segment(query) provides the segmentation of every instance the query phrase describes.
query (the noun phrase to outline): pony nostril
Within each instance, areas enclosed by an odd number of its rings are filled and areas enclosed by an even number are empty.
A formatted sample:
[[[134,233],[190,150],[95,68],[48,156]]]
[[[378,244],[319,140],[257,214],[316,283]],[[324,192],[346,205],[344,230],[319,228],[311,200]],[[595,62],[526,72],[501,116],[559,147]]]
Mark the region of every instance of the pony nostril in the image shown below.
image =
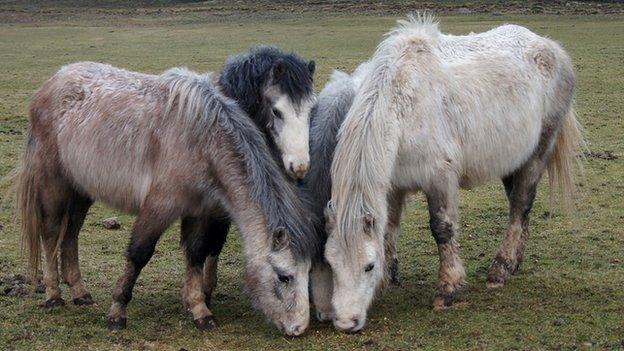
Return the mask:
[[[294,163],[290,162],[289,167],[289,171],[294,174],[295,173],[294,169],[293,164]]]
[[[357,318],[352,318],[352,322],[354,323],[354,327],[353,325],[354,328],[358,326],[359,326],[359,319]]]
[[[293,326],[292,333],[295,335],[299,335],[301,331],[301,326],[299,325],[294,327]]]

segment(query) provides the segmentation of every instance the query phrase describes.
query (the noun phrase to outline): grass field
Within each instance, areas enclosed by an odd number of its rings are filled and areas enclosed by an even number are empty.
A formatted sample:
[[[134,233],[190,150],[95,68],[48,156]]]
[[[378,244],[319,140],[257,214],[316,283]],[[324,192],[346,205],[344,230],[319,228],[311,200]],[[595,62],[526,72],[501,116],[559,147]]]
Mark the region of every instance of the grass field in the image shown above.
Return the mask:
[[[438,313],[430,310],[438,263],[436,247],[428,229],[428,220],[422,195],[414,195],[406,211],[399,251],[402,286],[388,291],[374,304],[366,330],[356,335],[341,334],[330,325],[313,322],[304,337],[286,339],[251,309],[242,282],[244,260],[238,235],[232,232],[222,257],[219,284],[211,307],[221,327],[211,332],[196,332],[179,296],[185,266],[179,246],[179,225],[174,226],[162,237],[154,257],[141,276],[128,311],[128,329],[118,332],[107,331],[105,318],[111,300],[110,291],[123,266],[123,254],[134,218],[100,205],[93,207],[82,230],[80,250],[83,276],[98,305],[84,308],[71,305],[50,311],[41,308],[43,294],[16,297],[2,296],[5,286],[0,286],[0,349],[154,349],[158,350],[239,349],[432,349],[576,349],[581,348],[624,349],[624,121],[624,16],[562,16],[532,15],[499,16],[477,15],[440,17],[442,30],[458,34],[485,30],[503,23],[518,23],[561,42],[573,58],[578,77],[577,110],[586,129],[592,156],[587,158],[575,213],[565,217],[557,207],[550,208],[546,186],[541,187],[532,216],[531,233],[526,259],[520,273],[502,290],[485,290],[485,272],[500,243],[507,219],[507,206],[501,184],[495,182],[470,191],[461,192],[461,239],[469,283],[459,296],[455,307]],[[82,17],[79,21],[0,25],[0,177],[6,174],[17,164],[27,126],[26,109],[31,93],[63,64],[83,60],[101,61],[134,70],[156,73],[174,65],[202,71],[217,71],[227,56],[259,43],[273,43],[317,61],[317,91],[322,88],[333,68],[351,70],[370,55],[384,33],[393,26],[395,18],[358,15],[340,17],[209,22],[193,21],[172,21],[150,17],[99,22],[97,27]],[[25,271],[11,201],[4,201],[0,210],[0,275]],[[115,215],[120,217],[123,229],[115,231],[104,230],[100,220]]]

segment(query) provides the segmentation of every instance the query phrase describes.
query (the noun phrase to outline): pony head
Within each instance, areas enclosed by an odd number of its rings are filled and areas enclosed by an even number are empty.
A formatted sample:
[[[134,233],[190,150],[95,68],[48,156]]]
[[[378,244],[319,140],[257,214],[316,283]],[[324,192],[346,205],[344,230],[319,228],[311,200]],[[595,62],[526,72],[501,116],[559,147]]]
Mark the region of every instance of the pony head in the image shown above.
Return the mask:
[[[255,307],[264,313],[268,320],[272,323],[283,333],[290,336],[297,336],[302,334],[309,325],[309,308],[308,277],[311,266],[311,262],[309,258],[296,257],[292,250],[290,237],[285,230],[277,230],[270,237],[268,254],[256,262],[248,263],[247,278],[247,286],[250,291]]]
[[[367,311],[371,304],[384,279],[384,251],[383,238],[379,238],[379,228],[381,223],[370,214],[363,215],[358,219],[359,224],[351,229],[358,232],[350,237],[358,237],[358,240],[347,240],[342,236],[336,234],[336,213],[330,204],[326,210],[327,230],[329,234],[325,248],[325,257],[333,272],[333,288],[332,303],[334,315],[333,323],[336,328],[348,332],[356,332],[362,329],[366,323]]]
[[[303,179],[309,167],[309,127],[310,113],[316,99],[314,94],[313,77],[315,70],[315,62],[303,60],[293,53],[285,53],[274,47],[260,46],[251,49],[248,53],[242,54],[229,59],[222,73],[220,81],[226,94],[235,99],[267,137],[267,141],[276,160],[281,161],[285,172],[291,177],[298,180]]]

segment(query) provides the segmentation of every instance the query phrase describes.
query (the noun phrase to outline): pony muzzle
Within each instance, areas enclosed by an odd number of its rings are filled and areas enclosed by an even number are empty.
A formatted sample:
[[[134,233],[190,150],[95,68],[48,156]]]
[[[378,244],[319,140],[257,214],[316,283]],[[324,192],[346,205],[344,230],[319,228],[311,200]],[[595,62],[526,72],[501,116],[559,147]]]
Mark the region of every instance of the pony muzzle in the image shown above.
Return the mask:
[[[355,333],[360,331],[364,326],[366,321],[365,317],[354,315],[348,318],[335,318],[333,321],[334,326],[338,329],[344,332],[351,333]]]
[[[292,158],[284,157],[284,165],[288,175],[294,179],[298,180],[302,180],[308,172],[309,166],[309,159],[301,160],[300,158],[299,160]]]

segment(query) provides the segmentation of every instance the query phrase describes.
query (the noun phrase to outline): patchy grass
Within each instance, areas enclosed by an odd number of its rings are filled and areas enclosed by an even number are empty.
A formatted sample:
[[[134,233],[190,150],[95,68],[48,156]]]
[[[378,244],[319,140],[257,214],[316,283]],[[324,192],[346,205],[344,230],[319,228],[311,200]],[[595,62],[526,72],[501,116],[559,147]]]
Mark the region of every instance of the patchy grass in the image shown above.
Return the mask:
[[[624,195],[624,153],[622,112],[624,108],[624,21],[618,16],[507,16],[473,15],[441,18],[443,30],[454,33],[481,31],[506,22],[519,23],[561,42],[573,58],[578,75],[577,108],[593,151],[585,161],[586,172],[578,199],[577,210],[571,217],[549,208],[548,191],[542,186],[534,209],[526,260],[519,275],[514,277],[504,289],[492,291],[485,290],[485,272],[500,243],[506,222],[507,206],[501,185],[495,182],[461,194],[462,233],[461,238],[469,283],[459,296],[455,309],[435,313],[430,308],[438,265],[435,245],[430,235],[423,196],[415,195],[407,208],[399,250],[403,285],[387,292],[374,305],[367,328],[357,335],[341,334],[329,326],[313,322],[307,334],[297,339],[284,338],[251,308],[241,280],[244,259],[238,234],[232,232],[221,261],[220,281],[213,300],[213,310],[221,326],[214,332],[196,332],[179,296],[185,264],[178,244],[178,226],[172,227],[161,239],[156,254],[141,276],[130,305],[128,330],[107,332],[105,318],[110,302],[110,289],[123,268],[123,255],[133,218],[98,204],[90,211],[80,237],[81,266],[87,284],[98,304],[87,308],[70,306],[48,312],[39,306],[45,297],[39,293],[24,298],[0,296],[0,343],[3,349],[255,349],[291,348],[296,349],[533,349],[624,348],[624,210],[621,202]],[[343,18],[237,22],[174,24],[169,21],[152,20],[118,19],[113,24],[94,27],[84,22],[0,26],[0,175],[6,175],[17,163],[23,144],[28,100],[34,90],[63,64],[81,60],[101,61],[134,70],[157,73],[171,66],[187,66],[196,70],[218,70],[227,55],[240,52],[257,43],[272,43],[317,60],[319,89],[334,68],[351,70],[370,55],[384,33],[393,25],[394,17],[351,16]],[[4,201],[0,213],[0,275],[24,271],[17,228],[10,202]],[[119,214],[123,229],[116,231],[104,230],[101,219]],[[592,157],[608,153],[617,158]],[[554,216],[543,216],[546,211],[554,211]]]

